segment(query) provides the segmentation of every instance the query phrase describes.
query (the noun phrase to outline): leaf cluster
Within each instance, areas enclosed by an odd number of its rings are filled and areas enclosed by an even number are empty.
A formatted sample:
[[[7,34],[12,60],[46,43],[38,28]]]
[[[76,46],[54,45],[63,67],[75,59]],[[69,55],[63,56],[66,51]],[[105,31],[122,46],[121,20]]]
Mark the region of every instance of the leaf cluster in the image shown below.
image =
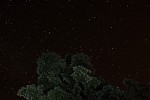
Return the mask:
[[[37,61],[38,66],[37,68],[38,78],[38,82],[35,84],[28,85],[25,87],[21,87],[18,91],[17,95],[23,97],[28,100],[80,100],[149,100],[147,99],[150,94],[150,88],[147,86],[140,85],[140,84],[132,80],[126,79],[122,82],[127,86],[128,86],[128,90],[126,91],[115,87],[107,83],[104,79],[100,78],[94,77],[92,70],[92,65],[88,56],[82,53],[80,54],[70,55],[72,54],[67,54],[63,60],[60,56],[53,52],[46,52],[41,55]]]

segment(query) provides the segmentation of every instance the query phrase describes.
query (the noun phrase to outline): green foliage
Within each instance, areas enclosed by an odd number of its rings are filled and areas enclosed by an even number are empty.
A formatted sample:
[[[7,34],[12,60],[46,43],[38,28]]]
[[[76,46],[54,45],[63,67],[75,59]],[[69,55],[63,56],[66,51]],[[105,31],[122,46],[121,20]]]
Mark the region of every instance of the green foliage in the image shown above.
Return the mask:
[[[149,100],[150,98],[149,99],[150,95],[150,85],[146,84],[140,84],[140,83],[135,81],[131,79],[124,79],[123,83],[128,87],[128,89],[125,95],[125,98],[128,100]]]
[[[86,68],[91,70],[93,66],[91,63],[91,59],[86,55],[82,53],[78,54],[77,52],[77,54],[72,56],[71,58],[71,62],[70,66],[74,67],[72,66],[79,66],[77,65],[84,66]]]
[[[72,93],[68,93],[59,87],[55,87],[55,88],[49,91],[47,97],[48,100],[71,100],[72,99],[71,96],[72,98],[71,94]]]
[[[28,100],[46,100],[46,96],[43,91],[43,86],[38,85],[37,87],[33,84],[31,85],[27,85],[26,87],[22,87],[21,90],[20,88],[17,95],[20,96],[22,96]]]
[[[71,75],[73,78],[77,83],[83,82],[86,83],[84,82],[88,83],[92,78],[87,74],[90,73],[91,73],[91,71],[87,69],[82,66],[76,66],[74,67],[73,68],[73,74]]]
[[[46,52],[41,55],[37,61],[38,66],[37,69],[38,77],[38,81],[36,85],[32,84],[33,85],[28,85],[25,87],[20,88],[17,95],[23,97],[28,100],[149,100],[147,99],[150,94],[150,89],[148,86],[142,85],[132,80],[126,79],[124,79],[123,83],[128,87],[128,91],[122,90],[121,90],[107,83],[104,79],[96,77],[94,77],[92,70],[92,64],[90,63],[90,59],[87,55],[83,54],[84,53],[74,55],[68,54],[65,57],[65,59],[63,59],[58,55],[56,53],[50,52]]]
[[[44,86],[44,90],[51,89],[55,87],[60,85],[61,83],[60,79],[58,75],[60,74],[61,70],[65,65],[65,63],[63,63],[63,61],[60,56],[52,52],[47,52],[49,53],[43,53],[41,57],[39,57],[39,59],[37,61],[38,66],[37,68],[37,72],[39,76],[38,79],[38,84],[39,84]]]

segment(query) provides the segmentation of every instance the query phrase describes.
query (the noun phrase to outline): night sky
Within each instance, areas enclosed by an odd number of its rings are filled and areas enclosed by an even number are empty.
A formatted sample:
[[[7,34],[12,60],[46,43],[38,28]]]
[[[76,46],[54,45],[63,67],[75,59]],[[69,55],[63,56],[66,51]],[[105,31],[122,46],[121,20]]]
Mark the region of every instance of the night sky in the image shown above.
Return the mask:
[[[49,51],[53,51],[64,58],[67,53],[75,54],[76,53],[84,53],[91,57],[93,66],[96,70],[96,74],[102,77],[113,85],[121,88],[123,87],[122,80],[125,78],[130,78],[136,80],[140,82],[150,83],[150,1],[148,0],[79,0],[0,0],[0,81],[0,98],[4,98],[1,100],[25,100],[16,96],[17,91],[20,87],[25,86],[28,84],[33,84],[37,81],[37,77],[36,70],[37,64],[36,62],[43,52]]]

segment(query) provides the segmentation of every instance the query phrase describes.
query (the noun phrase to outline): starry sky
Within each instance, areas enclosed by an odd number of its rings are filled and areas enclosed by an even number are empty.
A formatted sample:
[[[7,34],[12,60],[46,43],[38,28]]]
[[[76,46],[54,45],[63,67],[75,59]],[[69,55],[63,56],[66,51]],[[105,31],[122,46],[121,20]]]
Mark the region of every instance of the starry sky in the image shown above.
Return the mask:
[[[94,68],[96,68],[96,74],[102,77],[113,85],[116,86],[123,87],[122,80],[125,78],[131,78],[140,82],[150,83],[150,15],[150,1],[148,0],[79,0],[0,0],[0,81],[0,98],[3,98],[3,100],[9,100],[10,98],[16,100],[25,100],[16,96],[17,90],[21,87],[26,85],[35,83],[37,80],[36,68],[37,66],[36,61],[40,55],[44,52],[49,51],[53,51],[63,57],[68,53],[84,53],[88,55],[91,59]]]

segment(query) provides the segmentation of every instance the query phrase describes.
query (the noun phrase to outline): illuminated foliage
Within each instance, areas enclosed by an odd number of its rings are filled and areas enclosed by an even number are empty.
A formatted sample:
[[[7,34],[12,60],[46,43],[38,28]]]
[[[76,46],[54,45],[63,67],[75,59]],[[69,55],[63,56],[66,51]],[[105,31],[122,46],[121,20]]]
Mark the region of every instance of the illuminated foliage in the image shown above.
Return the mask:
[[[107,83],[104,79],[100,78],[94,77],[92,70],[92,64],[90,63],[90,59],[87,55],[83,54],[84,53],[74,55],[68,54],[65,57],[65,59],[63,59],[58,55],[55,53],[51,52],[47,52],[42,54],[37,61],[38,66],[37,69],[38,77],[38,81],[36,85],[32,84],[33,85],[28,85],[18,90],[18,96],[24,97],[25,99],[30,100],[148,100],[148,96],[150,95],[150,90],[149,85],[147,86],[141,85],[137,82],[128,79],[124,79],[123,83],[128,87],[128,91],[122,90],[121,90]]]

